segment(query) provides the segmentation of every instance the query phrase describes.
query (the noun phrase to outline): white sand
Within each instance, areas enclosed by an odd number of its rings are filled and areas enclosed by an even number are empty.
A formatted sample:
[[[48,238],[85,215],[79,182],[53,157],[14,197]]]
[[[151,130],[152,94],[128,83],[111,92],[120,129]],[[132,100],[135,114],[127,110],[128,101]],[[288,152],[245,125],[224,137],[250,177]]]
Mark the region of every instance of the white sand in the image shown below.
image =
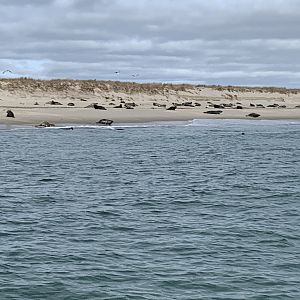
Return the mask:
[[[0,81],[0,124],[27,124],[34,125],[45,121],[57,123],[78,123],[92,124],[103,118],[111,119],[115,122],[141,122],[186,120],[206,118],[237,119],[250,118],[245,115],[254,112],[260,114],[259,119],[300,119],[300,108],[296,108],[300,103],[300,91],[267,89],[255,88],[246,90],[239,88],[187,86],[183,88],[177,86],[157,85],[143,85],[111,82],[57,81],[44,81],[7,79]],[[153,102],[170,107],[174,103],[192,102],[193,106],[197,103],[202,105],[193,107],[180,106],[174,111],[169,111],[162,107],[153,106]],[[122,102],[129,103],[135,102],[137,106],[133,109],[113,108]],[[231,104],[234,108],[226,108],[216,109],[208,106],[215,104]],[[92,103],[105,106],[106,110],[99,110],[84,107]],[[209,110],[223,110],[220,115],[204,114]],[[16,118],[6,118],[6,112],[10,108],[14,113]],[[269,104],[276,104],[287,107],[267,108]],[[45,103],[54,100],[63,105],[51,105]],[[250,107],[250,103],[255,105],[262,104],[265,108]],[[244,109],[236,109],[237,105],[241,105]],[[75,106],[67,106],[71,101]],[[38,105],[34,105],[37,101]]]

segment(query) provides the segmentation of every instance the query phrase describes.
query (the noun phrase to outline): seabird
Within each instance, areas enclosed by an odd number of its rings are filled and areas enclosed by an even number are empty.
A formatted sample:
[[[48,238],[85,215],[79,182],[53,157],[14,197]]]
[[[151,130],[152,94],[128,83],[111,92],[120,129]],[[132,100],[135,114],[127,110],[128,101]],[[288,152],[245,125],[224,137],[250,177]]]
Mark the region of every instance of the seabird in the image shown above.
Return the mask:
[[[8,73],[12,73],[12,71],[10,70],[6,70],[1,73],[3,74]]]

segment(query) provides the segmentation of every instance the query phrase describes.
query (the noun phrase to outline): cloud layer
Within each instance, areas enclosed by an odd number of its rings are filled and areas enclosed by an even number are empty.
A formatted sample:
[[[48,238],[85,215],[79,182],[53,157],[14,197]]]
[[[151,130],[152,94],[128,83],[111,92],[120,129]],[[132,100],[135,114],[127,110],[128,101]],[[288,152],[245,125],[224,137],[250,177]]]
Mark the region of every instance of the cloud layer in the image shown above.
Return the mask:
[[[0,68],[13,70],[12,76],[25,76],[47,78],[109,79],[144,81],[205,83],[210,84],[260,85],[276,85],[294,87],[300,87],[300,60],[299,56],[300,44],[300,1],[294,0],[184,0],[16,0],[1,0],[0,5],[1,20],[0,33]]]

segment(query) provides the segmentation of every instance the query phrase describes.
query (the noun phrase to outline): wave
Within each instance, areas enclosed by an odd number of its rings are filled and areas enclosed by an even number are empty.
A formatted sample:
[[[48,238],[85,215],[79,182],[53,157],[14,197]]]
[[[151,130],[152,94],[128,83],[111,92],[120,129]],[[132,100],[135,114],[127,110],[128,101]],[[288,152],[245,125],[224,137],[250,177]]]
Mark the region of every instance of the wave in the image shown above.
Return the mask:
[[[188,126],[225,126],[223,125],[230,126],[242,125],[257,126],[262,126],[287,125],[300,125],[300,120],[259,120],[239,119],[193,119]]]
[[[34,126],[26,125],[0,125],[0,130],[26,130],[30,129],[39,130],[61,130],[84,129],[111,130],[116,130],[130,128],[141,128],[164,127],[218,127],[253,126],[274,126],[289,125],[300,126],[300,120],[257,120],[235,119],[194,119],[189,121],[166,121],[142,123],[117,123],[111,126],[107,126],[84,124],[60,124],[59,126],[44,128],[35,128]]]

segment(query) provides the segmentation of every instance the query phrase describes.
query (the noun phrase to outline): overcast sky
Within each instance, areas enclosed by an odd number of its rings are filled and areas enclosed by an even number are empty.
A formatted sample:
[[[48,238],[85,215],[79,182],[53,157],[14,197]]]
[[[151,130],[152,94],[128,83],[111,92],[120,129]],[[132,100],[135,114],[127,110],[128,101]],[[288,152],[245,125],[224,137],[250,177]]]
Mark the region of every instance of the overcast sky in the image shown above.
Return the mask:
[[[22,76],[42,78],[107,79],[118,80],[203,83],[207,84],[266,85],[300,87],[300,0],[295,0],[0,0],[1,25],[0,30],[0,70],[11,69],[13,74],[5,73],[6,77],[10,76],[15,77]]]

